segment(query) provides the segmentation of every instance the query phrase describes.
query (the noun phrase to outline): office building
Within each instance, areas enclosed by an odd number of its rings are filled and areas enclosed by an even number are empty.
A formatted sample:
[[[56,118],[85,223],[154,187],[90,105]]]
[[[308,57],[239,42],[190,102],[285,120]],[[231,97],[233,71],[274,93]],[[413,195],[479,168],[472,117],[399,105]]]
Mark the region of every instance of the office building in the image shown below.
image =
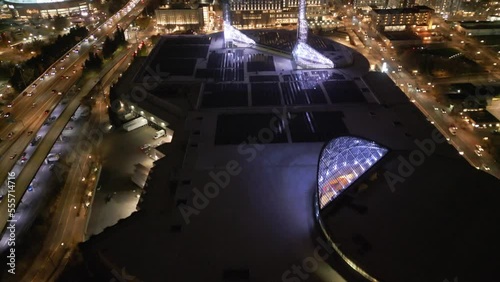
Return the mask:
[[[406,29],[411,26],[426,26],[430,27],[432,25],[432,21],[431,17],[434,11],[434,10],[426,6],[415,6],[411,8],[387,9],[373,9],[370,13],[372,19],[372,23],[376,29],[383,31],[394,30],[402,30]]]

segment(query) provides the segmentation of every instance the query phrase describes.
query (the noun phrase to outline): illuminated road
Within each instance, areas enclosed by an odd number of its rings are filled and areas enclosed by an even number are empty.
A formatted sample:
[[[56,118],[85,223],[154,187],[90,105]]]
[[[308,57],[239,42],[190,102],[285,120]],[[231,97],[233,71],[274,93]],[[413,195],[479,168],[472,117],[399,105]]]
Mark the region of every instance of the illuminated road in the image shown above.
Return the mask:
[[[20,95],[15,101],[11,111],[13,118],[20,121],[10,124],[3,120],[1,121],[4,127],[0,132],[1,135],[5,135],[14,130],[15,134],[12,139],[3,141],[0,145],[0,153],[3,157],[0,161],[0,174],[3,182],[7,174],[15,165],[18,159],[27,146],[37,133],[28,136],[27,132],[31,130],[35,132],[39,129],[47,116],[51,116],[51,114],[45,115],[45,110],[55,108],[62,96],[52,93],[51,90],[55,89],[63,92],[68,90],[77,78],[72,69],[74,65],[79,66],[83,63],[90,48],[90,44],[81,44],[79,56],[67,57],[64,63],[68,64],[63,73],[59,73],[53,78],[37,82],[37,86],[33,88],[37,92],[31,97]],[[22,167],[22,171],[18,172],[15,195],[17,204],[23,196],[28,185],[46,156],[55,140],[71,116],[73,112],[66,114],[64,118],[61,116],[55,121],[47,135],[52,135],[49,141],[46,136],[41,140],[32,158]],[[100,42],[104,40],[105,36],[110,35],[115,31],[115,23],[124,28],[130,24],[132,20],[139,15],[144,6],[140,3],[128,12],[128,16],[119,17],[118,15],[113,16],[108,22],[108,26],[100,28],[94,33],[98,35],[97,41]],[[0,222],[2,231],[7,219],[7,201],[0,202]],[[71,104],[79,106],[79,100],[77,99],[68,104],[68,109]],[[61,75],[71,75],[73,76],[69,79],[60,79]],[[33,98],[35,98],[37,103],[36,107],[32,109]],[[9,156],[17,154],[16,158],[10,160]],[[21,216],[19,209],[15,217],[17,218]],[[22,124],[29,125],[29,130]],[[42,93],[39,97],[35,95]],[[2,192],[5,193],[5,186]],[[80,94],[84,92],[83,88]]]
[[[457,117],[453,117],[446,113],[444,114],[439,111],[434,110],[435,107],[442,108],[434,99],[432,93],[433,89],[427,84],[447,84],[464,82],[468,82],[476,84],[482,84],[487,83],[492,80],[498,80],[500,76],[495,72],[467,75],[456,77],[433,79],[430,81],[426,78],[418,74],[414,75],[410,74],[403,70],[399,71],[397,57],[395,52],[387,42],[380,42],[371,39],[374,35],[366,24],[354,25],[350,22],[345,25],[350,29],[349,34],[356,33],[360,38],[369,38],[364,41],[364,45],[349,46],[354,48],[364,55],[372,64],[377,64],[380,66],[385,62],[388,68],[387,73],[401,89],[416,105],[421,111],[449,141],[471,165],[479,169],[484,169],[484,165],[490,168],[487,172],[500,179],[500,166],[488,153],[484,152],[482,156],[475,155],[476,144],[481,145],[486,134],[485,132],[473,130],[471,126]],[[480,52],[485,54],[488,60],[489,70],[493,71],[493,63],[498,61],[495,55],[488,51],[486,47],[482,46],[470,38],[466,38],[453,31],[449,31],[458,42],[465,40]],[[448,129],[451,125],[456,125],[460,127],[456,135],[452,135]],[[417,92],[416,88],[428,89],[427,93]],[[359,38],[354,42],[360,42]],[[387,47],[386,51],[381,47]]]
[[[81,199],[95,184],[96,179],[87,179],[82,183],[82,177],[87,175],[90,164],[96,157],[89,159],[90,152],[79,152],[79,159],[74,162],[70,171],[64,188],[61,197],[62,201],[53,219],[52,224],[43,247],[31,269],[24,276],[23,281],[48,281],[52,276],[56,276],[57,271],[63,269],[66,263],[70,253],[77,243],[83,240],[87,216],[86,209]],[[135,48],[130,48],[117,55],[113,61],[108,63],[106,68],[101,74],[99,79],[104,87],[108,86],[113,80],[117,79],[119,74],[127,68]],[[102,115],[107,115],[106,103],[103,99],[99,99],[90,124],[85,124],[84,129],[79,131],[80,139],[88,138],[83,134],[93,128],[102,128],[100,123]],[[92,80],[90,85],[95,85]]]

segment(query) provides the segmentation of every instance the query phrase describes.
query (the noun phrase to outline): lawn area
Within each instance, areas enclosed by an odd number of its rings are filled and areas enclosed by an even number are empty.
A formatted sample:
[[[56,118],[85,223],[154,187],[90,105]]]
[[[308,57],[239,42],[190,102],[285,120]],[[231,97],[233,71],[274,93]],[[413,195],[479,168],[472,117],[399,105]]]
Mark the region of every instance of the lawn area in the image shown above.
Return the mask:
[[[422,74],[437,78],[449,77],[484,72],[484,69],[478,64],[472,60],[464,56],[453,56],[460,53],[459,50],[452,48],[446,48],[424,49],[410,48],[402,51],[400,57],[403,64],[406,69],[417,70]]]

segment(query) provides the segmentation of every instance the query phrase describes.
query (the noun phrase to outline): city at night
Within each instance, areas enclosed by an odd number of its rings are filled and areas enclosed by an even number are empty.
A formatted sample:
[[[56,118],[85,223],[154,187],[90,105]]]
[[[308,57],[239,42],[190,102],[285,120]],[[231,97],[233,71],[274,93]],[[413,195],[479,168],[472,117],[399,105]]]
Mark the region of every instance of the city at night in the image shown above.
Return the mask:
[[[0,282],[359,282],[500,282],[500,124],[500,2],[453,0],[75,0],[0,0]]]

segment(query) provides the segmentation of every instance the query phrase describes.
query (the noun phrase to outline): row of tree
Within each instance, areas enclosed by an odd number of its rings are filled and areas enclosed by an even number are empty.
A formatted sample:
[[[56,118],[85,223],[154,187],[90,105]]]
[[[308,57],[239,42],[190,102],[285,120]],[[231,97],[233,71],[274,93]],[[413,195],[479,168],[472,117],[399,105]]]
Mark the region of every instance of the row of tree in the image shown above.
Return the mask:
[[[107,36],[104,42],[103,47],[102,53],[104,58],[110,58],[114,52],[118,49],[118,47],[126,45],[127,43],[125,36],[124,30],[118,27],[114,34],[113,38],[111,38]]]
[[[84,27],[73,27],[68,34],[61,36],[60,34],[53,43],[43,46],[39,55],[33,57],[21,64],[13,66],[12,73],[13,73],[9,81],[13,88],[19,92],[23,90],[53,64],[57,60],[67,52],[86,36],[88,35],[88,30]]]
[[[113,54],[118,48],[118,47],[126,45],[127,43],[125,36],[124,30],[118,27],[113,36],[113,38],[107,37],[104,42],[102,47],[102,57],[95,53],[90,53],[89,58],[85,61],[84,65],[85,69],[90,70],[99,70],[102,66],[103,62],[103,58],[110,58]]]

